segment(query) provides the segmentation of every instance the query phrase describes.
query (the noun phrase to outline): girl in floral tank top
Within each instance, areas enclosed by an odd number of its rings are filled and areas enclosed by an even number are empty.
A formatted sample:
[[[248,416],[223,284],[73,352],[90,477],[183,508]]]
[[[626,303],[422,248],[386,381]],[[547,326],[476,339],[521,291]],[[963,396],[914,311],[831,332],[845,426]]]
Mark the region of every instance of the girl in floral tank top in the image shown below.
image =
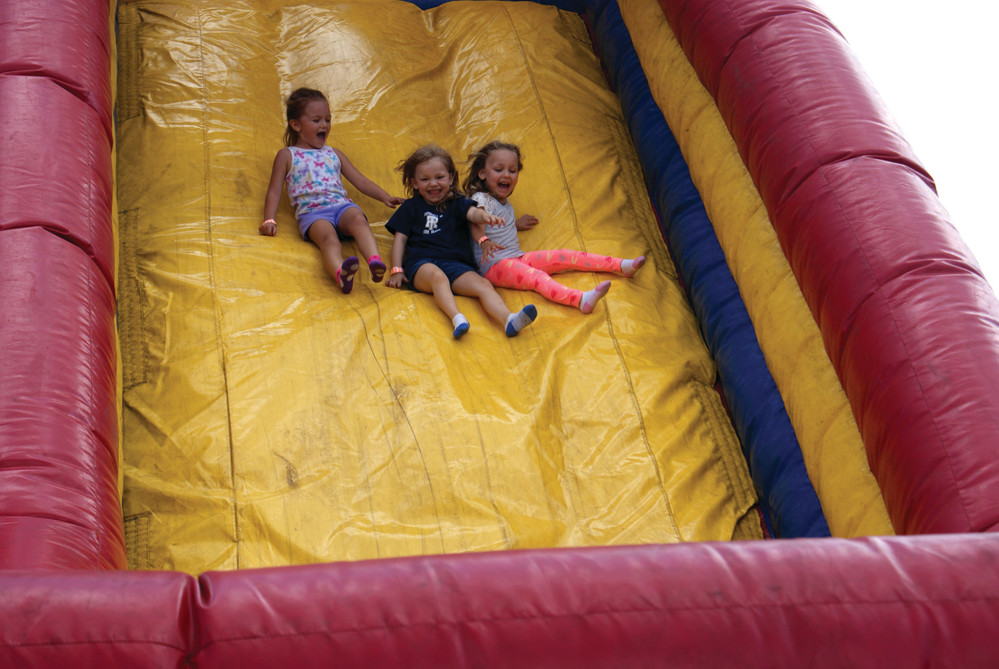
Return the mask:
[[[322,93],[313,89],[301,88],[293,92],[287,101],[285,139],[286,146],[276,155],[265,200],[264,221],[259,227],[259,233],[272,237],[277,231],[276,215],[283,185],[287,187],[289,198],[294,208],[301,236],[319,247],[325,269],[335,280],[344,294],[351,292],[359,264],[357,256],[343,257],[341,239],[353,238],[361,255],[366,259],[373,282],[381,281],[387,268],[379,255],[376,241],[367,219],[360,207],[348,197],[341,178],[345,178],[363,194],[393,208],[404,202],[402,198],[392,196],[358,171],[341,151],[326,145],[331,123],[329,104]]]
[[[288,148],[291,154],[291,167],[286,176],[286,185],[289,197],[298,217],[320,208],[340,205],[351,202],[341,181],[341,161],[332,147],[325,146],[318,150],[301,148],[293,146]]]

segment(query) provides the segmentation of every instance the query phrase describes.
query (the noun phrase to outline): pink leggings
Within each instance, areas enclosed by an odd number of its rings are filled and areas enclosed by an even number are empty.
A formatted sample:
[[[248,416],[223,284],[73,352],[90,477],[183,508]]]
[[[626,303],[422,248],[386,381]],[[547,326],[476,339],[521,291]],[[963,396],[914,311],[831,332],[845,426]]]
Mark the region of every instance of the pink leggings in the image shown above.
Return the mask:
[[[570,250],[529,251],[518,258],[500,260],[483,275],[495,286],[520,290],[533,291],[556,303],[578,308],[583,291],[563,286],[548,275],[569,270],[621,273],[622,258],[605,256]]]

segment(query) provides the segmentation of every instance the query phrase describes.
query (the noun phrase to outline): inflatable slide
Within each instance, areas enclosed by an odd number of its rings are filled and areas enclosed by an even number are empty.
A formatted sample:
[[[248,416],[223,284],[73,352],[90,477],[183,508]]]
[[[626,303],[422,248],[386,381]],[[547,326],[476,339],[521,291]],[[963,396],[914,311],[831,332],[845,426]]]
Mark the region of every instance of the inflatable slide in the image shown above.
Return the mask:
[[[169,0],[14,1],[0,6],[0,346],[0,582],[2,666],[513,666],[732,666],[990,666],[999,656],[991,637],[999,622],[999,540],[999,303],[935,195],[933,180],[906,144],[836,28],[808,2],[679,0],[437,1]],[[472,329],[458,341],[430,296],[375,283],[363,266],[351,295],[340,294],[282,194],[276,237],[257,234],[272,160],[282,145],[286,97],[300,85],[325,91],[333,114],[330,139],[362,173],[395,195],[405,195],[397,164],[417,146],[437,142],[465,169],[467,155],[494,138],[520,145],[525,165],[512,204],[541,222],[520,236],[525,249],[568,248],[649,261],[633,278],[576,272],[559,279],[584,291],[609,277],[612,289],[590,315],[521,291],[499,291],[512,310],[533,302],[540,317],[511,339],[470,299],[458,298]],[[351,189],[388,258],[390,208]]]

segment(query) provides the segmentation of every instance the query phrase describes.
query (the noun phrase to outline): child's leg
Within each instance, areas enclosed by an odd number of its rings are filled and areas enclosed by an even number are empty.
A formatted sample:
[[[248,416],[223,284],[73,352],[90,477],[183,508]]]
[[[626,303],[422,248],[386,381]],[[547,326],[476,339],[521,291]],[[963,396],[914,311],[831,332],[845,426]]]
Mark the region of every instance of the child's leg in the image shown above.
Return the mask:
[[[319,219],[310,226],[307,233],[309,237],[320,249],[325,269],[337,282],[344,294],[349,293],[352,288],[354,274],[357,269],[357,259],[353,256],[345,261],[342,257],[342,248],[335,229],[330,221],[323,219]]]
[[[353,237],[360,253],[367,260],[374,282],[380,282],[386,270],[386,266],[379,256],[376,241],[367,219],[359,207],[350,207],[342,213],[338,222],[339,227],[343,234]]]
[[[440,310],[450,318],[456,316],[459,312],[449,280],[442,270],[432,263],[425,263],[418,268],[413,279],[413,287],[422,292],[432,294]]]
[[[440,268],[431,263],[425,263],[417,270],[412,282],[413,287],[422,292],[432,294],[439,309],[451,319],[454,328],[453,335],[457,340],[469,330],[468,320],[459,311],[449,279]]]
[[[490,282],[475,272],[469,271],[457,278],[452,285],[453,291],[459,295],[478,298],[487,314],[498,323],[504,323],[511,313]]]
[[[569,270],[575,270],[597,272],[605,272],[626,275],[630,275],[621,267],[624,261],[620,258],[572,250],[560,249],[547,251],[534,251],[528,252],[521,256],[521,261],[535,268],[551,274]]]
[[[536,319],[537,313],[536,308],[532,305],[527,305],[520,311],[515,314],[511,313],[491,283],[476,272],[469,271],[457,278],[452,285],[453,290],[460,295],[478,298],[484,309],[491,318],[499,323],[504,324],[507,336],[514,336]]]
[[[579,306],[582,295],[582,291],[565,286],[559,283],[542,270],[533,267],[516,259],[502,259],[495,264],[485,273],[485,278],[495,286],[519,290],[533,291],[553,302],[573,307]]]

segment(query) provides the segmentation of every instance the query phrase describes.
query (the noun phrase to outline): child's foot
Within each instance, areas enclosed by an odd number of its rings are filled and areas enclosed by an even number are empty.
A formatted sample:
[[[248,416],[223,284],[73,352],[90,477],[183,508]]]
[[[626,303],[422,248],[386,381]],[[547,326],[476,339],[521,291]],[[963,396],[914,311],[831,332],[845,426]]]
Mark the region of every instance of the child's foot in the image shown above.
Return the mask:
[[[505,330],[507,336],[512,337],[517,335],[522,330],[536,319],[537,315],[536,307],[532,304],[528,304],[522,310],[514,314],[510,314],[507,319]]]
[[[646,256],[640,256],[634,259],[626,259],[621,262],[621,273],[626,277],[633,277],[641,267],[646,263]]]
[[[468,332],[470,326],[467,320],[463,315],[459,313],[451,320],[454,326],[453,337],[457,339],[461,338],[464,334]]]
[[[377,283],[381,281],[386,271],[387,267],[378,255],[372,255],[368,260],[368,264],[371,274],[373,282]]]
[[[595,289],[585,291],[582,295],[579,306],[580,310],[585,314],[591,313],[598,301],[606,295],[611,285],[610,281],[604,281],[597,285]]]
[[[336,275],[337,281],[343,294],[348,294],[352,291],[354,277],[359,267],[358,257],[352,256],[344,260]]]

